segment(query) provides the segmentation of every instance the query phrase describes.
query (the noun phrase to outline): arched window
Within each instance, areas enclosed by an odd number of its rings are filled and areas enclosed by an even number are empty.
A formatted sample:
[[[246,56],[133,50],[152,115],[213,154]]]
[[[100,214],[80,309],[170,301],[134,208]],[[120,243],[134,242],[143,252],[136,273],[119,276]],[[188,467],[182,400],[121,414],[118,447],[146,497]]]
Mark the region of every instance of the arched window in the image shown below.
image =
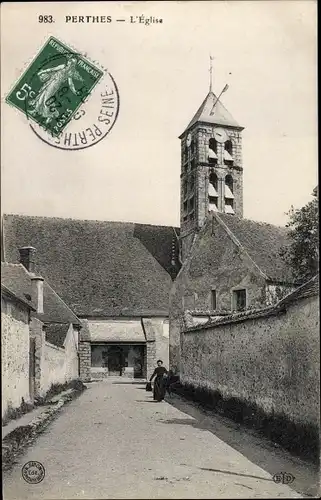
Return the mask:
[[[209,176],[208,197],[209,207],[209,211],[218,211],[218,180],[217,176],[215,172],[211,172]]]
[[[211,172],[209,177],[209,181],[210,185],[212,185],[217,192],[218,186],[218,180],[217,176],[215,172]]]
[[[229,173],[227,176],[226,174],[225,180],[225,184],[229,189],[231,192],[232,194],[233,192],[233,178]]]
[[[216,164],[217,162],[218,157],[217,156],[217,141],[213,138],[212,137],[209,141],[208,158],[208,162],[211,164]]]
[[[225,178],[224,193],[225,209],[225,213],[235,214],[234,194],[233,193],[234,189],[234,185],[232,176],[229,173]]]
[[[230,139],[226,141],[224,145],[224,163],[231,164],[233,164],[234,161],[233,156],[233,145],[231,140]]]

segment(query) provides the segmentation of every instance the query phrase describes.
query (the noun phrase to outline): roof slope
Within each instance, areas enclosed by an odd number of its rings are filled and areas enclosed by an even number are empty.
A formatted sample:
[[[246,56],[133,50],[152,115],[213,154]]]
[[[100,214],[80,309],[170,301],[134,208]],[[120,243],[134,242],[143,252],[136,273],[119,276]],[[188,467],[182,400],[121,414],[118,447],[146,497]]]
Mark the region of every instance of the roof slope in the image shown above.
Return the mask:
[[[318,276],[314,276],[313,278],[296,289],[278,302],[277,306],[285,306],[302,299],[315,296],[318,296],[319,292],[319,283]]]
[[[204,100],[185,130],[190,129],[194,124],[198,122],[202,122],[214,124],[224,126],[236,127],[242,129],[242,128],[225,107],[213,92],[210,91]]]
[[[28,305],[32,308],[36,308],[32,298],[31,280],[30,276],[24,267],[20,264],[14,264],[1,262],[1,284],[5,286],[9,291],[19,299]]]
[[[32,287],[31,276],[23,265],[3,262],[1,264],[1,283],[18,298],[34,308],[37,307],[32,296]],[[48,283],[49,282],[44,281],[43,292],[43,306],[44,314],[34,313],[44,323],[52,323],[68,324],[72,323],[76,325],[81,325],[80,321],[77,317],[58,295],[55,292]]]
[[[3,219],[5,256],[8,261],[19,262],[19,247],[31,245],[36,248],[36,268],[62,298],[78,315],[89,316],[137,315],[140,311],[151,312],[167,312],[169,293],[172,281],[168,272],[172,249],[174,231],[170,228],[119,222],[112,222],[12,215],[5,215]]]
[[[178,263],[179,262],[178,255],[178,248],[177,237],[174,233],[179,234],[179,229],[166,226],[157,226],[142,224],[135,224],[134,231],[134,237],[138,239],[154,257],[165,270],[174,278],[177,274],[179,270]]]
[[[38,318],[45,323],[65,324],[69,325],[71,323],[75,325],[81,325],[80,321],[70,308],[67,305],[57,294],[50,286],[47,281],[44,281],[44,289],[43,291],[44,295],[43,304],[44,314],[37,314]]]
[[[215,213],[215,217],[223,222],[233,234],[244,248],[255,263],[271,281],[286,282],[292,283],[294,280],[291,271],[280,256],[281,247],[289,245],[288,232],[286,228],[277,226],[271,224],[244,219],[239,218],[234,215]]]
[[[59,347],[63,348],[64,347],[64,343],[69,328],[69,324],[61,324],[51,323],[46,327],[45,334],[46,340],[50,343]]]

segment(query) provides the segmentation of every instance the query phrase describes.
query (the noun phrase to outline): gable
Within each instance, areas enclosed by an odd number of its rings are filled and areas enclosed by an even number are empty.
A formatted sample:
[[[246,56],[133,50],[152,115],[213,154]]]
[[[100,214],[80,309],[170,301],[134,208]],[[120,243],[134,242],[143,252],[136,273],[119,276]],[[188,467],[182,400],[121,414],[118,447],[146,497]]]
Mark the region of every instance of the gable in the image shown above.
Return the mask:
[[[1,284],[12,294],[24,303],[34,310],[35,304],[32,298],[32,293],[31,280],[29,275],[25,269],[21,264],[14,264],[3,262],[1,262]]]
[[[190,257],[185,261],[181,270],[174,283],[171,295],[171,307],[194,310],[211,310],[211,294],[214,289],[217,295],[217,310],[223,312],[231,309],[232,289],[237,288],[246,288],[248,292],[248,303],[257,306],[264,301],[265,287],[265,278],[259,269],[219,222],[215,218],[212,220],[208,219],[205,225],[196,238],[191,251]]]
[[[223,214],[214,214],[215,219],[222,222],[242,246],[252,260],[265,275],[268,280],[275,282],[293,283],[294,279],[290,269],[283,260],[280,254],[281,248],[289,245],[288,232],[286,228],[266,223],[254,221],[237,217],[233,215]]]

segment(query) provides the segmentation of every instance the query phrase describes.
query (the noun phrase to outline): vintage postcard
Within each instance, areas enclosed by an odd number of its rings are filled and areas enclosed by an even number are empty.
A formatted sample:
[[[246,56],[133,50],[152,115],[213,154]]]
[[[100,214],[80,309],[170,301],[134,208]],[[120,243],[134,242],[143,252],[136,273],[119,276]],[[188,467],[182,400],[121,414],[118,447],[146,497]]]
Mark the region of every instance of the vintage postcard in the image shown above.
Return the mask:
[[[1,6],[1,372],[3,490],[4,500],[117,499],[149,499],[318,498],[320,494],[320,388],[318,179],[317,174],[317,4],[314,0],[246,1],[3,2]]]

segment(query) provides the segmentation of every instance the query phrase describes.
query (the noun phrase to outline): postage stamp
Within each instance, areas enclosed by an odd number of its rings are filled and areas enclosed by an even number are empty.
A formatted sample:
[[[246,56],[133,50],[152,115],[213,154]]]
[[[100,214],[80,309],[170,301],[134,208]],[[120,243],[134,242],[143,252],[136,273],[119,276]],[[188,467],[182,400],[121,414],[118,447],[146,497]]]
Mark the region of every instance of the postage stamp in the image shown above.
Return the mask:
[[[23,74],[6,98],[6,102],[20,111],[27,117],[34,132],[48,143],[59,148],[60,140],[54,140],[60,137],[73,118],[80,119],[85,113],[84,109],[79,113],[81,107],[89,100],[96,86],[106,75],[104,71],[85,57],[51,36]],[[118,95],[117,88],[113,81],[112,76],[108,75],[113,83],[110,90],[105,97],[105,102],[111,109],[115,108],[116,118],[118,110],[118,98],[114,107],[110,96],[114,94]],[[60,146],[64,149],[74,149],[70,146],[71,142],[67,140],[65,145]],[[83,136],[78,139],[81,146],[86,147]],[[105,118],[112,118],[106,114]]]
[[[87,102],[84,102],[73,116],[67,126],[58,137],[54,136],[43,127],[33,121],[29,122],[30,128],[37,137],[49,145],[58,149],[74,151],[91,147],[102,141],[110,132],[116,122],[119,111],[119,96],[117,87],[114,79],[109,72],[105,72],[103,77],[93,90]]]

